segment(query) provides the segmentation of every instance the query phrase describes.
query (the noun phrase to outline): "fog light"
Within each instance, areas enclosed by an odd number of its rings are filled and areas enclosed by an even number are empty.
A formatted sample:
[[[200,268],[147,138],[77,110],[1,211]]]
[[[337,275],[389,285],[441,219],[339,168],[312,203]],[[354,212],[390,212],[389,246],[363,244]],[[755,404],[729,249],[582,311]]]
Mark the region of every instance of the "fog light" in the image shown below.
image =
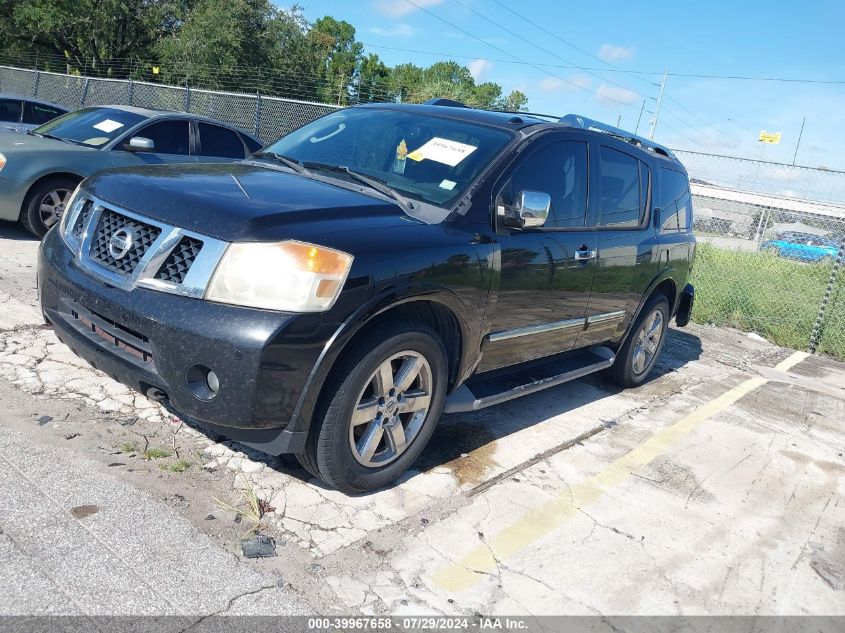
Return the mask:
[[[206,375],[206,383],[210,391],[215,395],[219,390],[220,385],[218,377],[214,371],[209,370]]]
[[[193,365],[186,371],[186,382],[188,387],[195,397],[201,400],[210,400],[218,394],[220,387],[220,383],[219,378],[215,372],[208,367],[203,365]]]

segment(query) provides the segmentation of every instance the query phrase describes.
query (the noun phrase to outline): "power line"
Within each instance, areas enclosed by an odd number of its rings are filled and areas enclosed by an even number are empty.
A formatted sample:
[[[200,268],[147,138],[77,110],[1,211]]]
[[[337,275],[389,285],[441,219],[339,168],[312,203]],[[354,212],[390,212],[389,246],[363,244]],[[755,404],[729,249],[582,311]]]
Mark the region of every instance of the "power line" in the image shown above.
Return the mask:
[[[546,34],[554,38],[577,51],[607,66],[613,71],[617,72],[628,73],[629,71],[621,68],[575,45],[537,23],[514,10],[498,0],[491,0],[496,4]],[[635,78],[652,86],[659,85],[640,77],[633,73],[630,74]],[[587,70],[585,67],[581,69]]]
[[[408,3],[438,20],[474,39],[490,47],[523,63],[534,68],[539,71],[576,88],[598,95],[597,92],[563,78],[542,68],[538,65],[526,61],[470,32],[438,15],[418,4],[412,0],[404,0]],[[622,101],[608,97],[603,97],[609,100],[616,101],[621,104],[633,108],[633,106]]]
[[[845,80],[823,80],[800,78],[708,74],[701,74],[670,72],[668,77],[691,78],[701,78],[723,80],[778,82],[836,85],[845,85]],[[603,68],[571,64],[554,64],[516,59],[486,58],[493,62],[532,66],[533,67],[577,69],[585,71],[614,72],[637,75],[663,76],[663,71],[628,70],[613,68]],[[387,46],[369,43],[363,43],[367,47],[394,51],[460,59],[477,59],[480,55],[465,55],[436,51]],[[489,45],[486,41],[480,40],[485,44]],[[660,85],[649,82],[654,86]]]
[[[562,57],[556,53],[518,34],[464,3],[462,0],[452,0],[474,14],[507,33],[533,46],[539,50],[560,60],[571,64],[571,61]],[[604,82],[616,85],[627,91],[633,92],[639,96],[649,99],[653,99],[652,96],[641,93],[615,81],[607,79],[588,69],[586,72]],[[618,102],[631,106],[621,101],[620,101]]]

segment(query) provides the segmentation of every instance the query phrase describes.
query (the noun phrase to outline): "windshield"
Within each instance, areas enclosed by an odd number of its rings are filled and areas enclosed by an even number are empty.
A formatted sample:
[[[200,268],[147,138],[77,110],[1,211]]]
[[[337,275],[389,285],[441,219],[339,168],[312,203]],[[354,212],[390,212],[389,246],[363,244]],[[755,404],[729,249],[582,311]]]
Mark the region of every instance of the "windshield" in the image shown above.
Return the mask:
[[[81,145],[92,147],[101,147],[107,144],[119,136],[128,129],[145,120],[144,116],[138,114],[117,109],[101,108],[84,108],[61,116],[33,130],[32,133],[43,136],[54,137]]]
[[[342,110],[319,119],[291,133],[265,148],[264,153],[271,152],[304,164],[311,169],[319,169],[319,164],[343,167],[381,181],[406,198],[442,207],[450,207],[512,138],[509,132],[470,123],[420,114],[416,112],[362,108]],[[329,172],[333,176],[346,177],[340,172]]]

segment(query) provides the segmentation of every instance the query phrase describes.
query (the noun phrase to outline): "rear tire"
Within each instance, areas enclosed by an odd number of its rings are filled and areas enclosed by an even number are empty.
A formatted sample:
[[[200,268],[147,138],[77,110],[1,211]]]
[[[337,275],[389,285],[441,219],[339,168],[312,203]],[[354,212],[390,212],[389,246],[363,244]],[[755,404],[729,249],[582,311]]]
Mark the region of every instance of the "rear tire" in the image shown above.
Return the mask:
[[[383,487],[395,481],[414,463],[431,437],[442,410],[447,384],[447,361],[444,349],[436,333],[424,324],[397,320],[374,329],[352,344],[332,372],[323,390],[304,452],[296,457],[308,472],[346,494],[363,492]]]
[[[612,381],[623,387],[636,387],[645,381],[659,356],[665,341],[670,309],[668,300],[664,294],[654,294],[647,302],[638,316],[622,346],[618,350],[615,363],[609,368],[607,375]]]
[[[64,212],[65,206],[78,182],[67,177],[58,177],[46,180],[33,187],[27,194],[20,216],[20,221],[27,230],[39,239],[44,237],[48,230],[60,221],[61,216]]]

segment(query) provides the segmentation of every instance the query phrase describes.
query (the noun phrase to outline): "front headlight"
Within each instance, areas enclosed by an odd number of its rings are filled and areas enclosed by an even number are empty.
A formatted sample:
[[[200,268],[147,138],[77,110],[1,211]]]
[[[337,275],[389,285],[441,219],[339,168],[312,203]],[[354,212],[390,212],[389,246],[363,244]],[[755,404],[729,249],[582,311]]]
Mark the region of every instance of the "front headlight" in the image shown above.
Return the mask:
[[[75,218],[77,214],[75,206],[81,185],[78,185],[68,199],[60,219],[59,230],[60,235],[69,246],[74,247],[69,241],[68,228],[71,218]]]
[[[5,167],[6,163],[6,158],[4,154],[0,152],[0,172]]]
[[[330,309],[340,292],[348,274],[353,260],[351,255],[321,246],[294,241],[286,241],[278,243],[233,243],[229,245],[214,273],[205,294],[207,300],[250,307],[293,312],[321,312]]]

